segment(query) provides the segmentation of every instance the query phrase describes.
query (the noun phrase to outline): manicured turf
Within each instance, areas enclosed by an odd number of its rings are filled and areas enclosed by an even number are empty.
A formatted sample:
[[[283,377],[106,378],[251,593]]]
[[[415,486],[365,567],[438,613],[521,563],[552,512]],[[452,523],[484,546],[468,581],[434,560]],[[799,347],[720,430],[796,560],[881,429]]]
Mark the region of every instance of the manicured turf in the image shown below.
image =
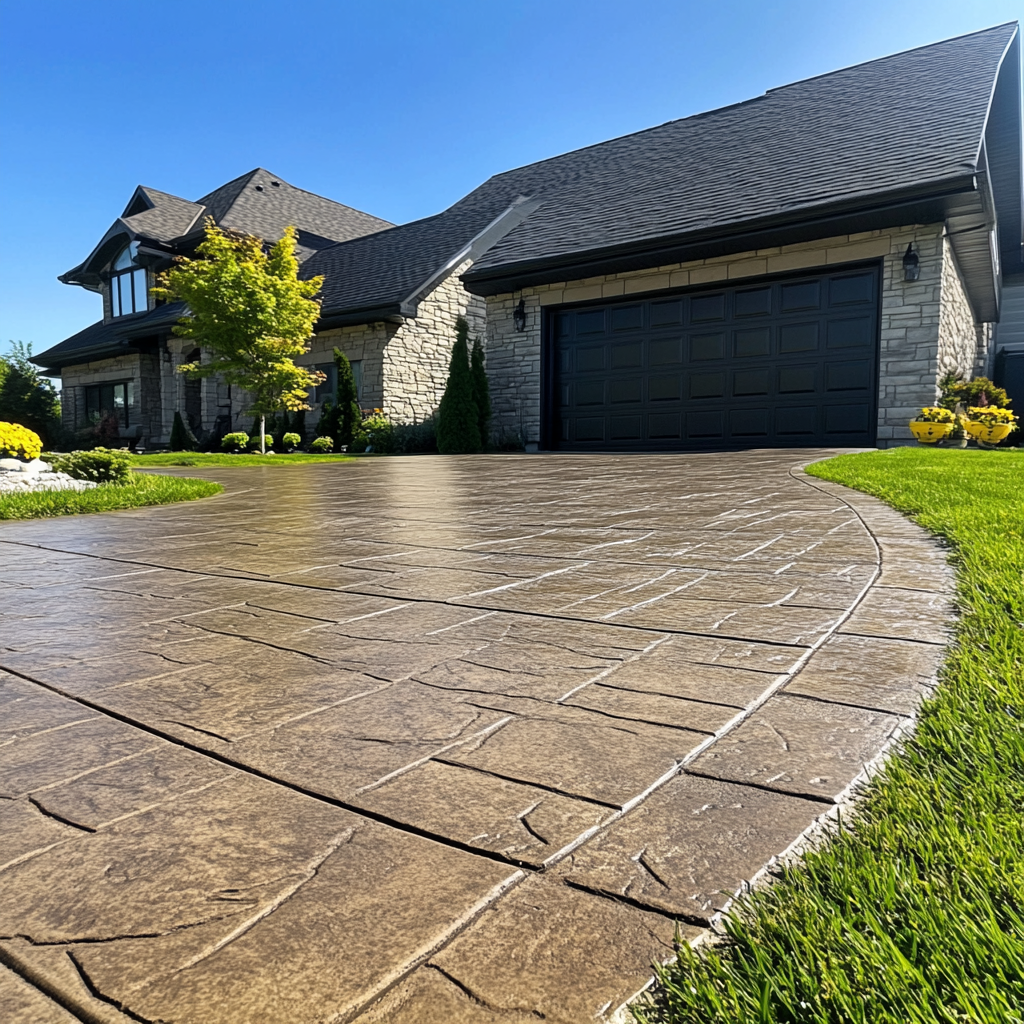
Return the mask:
[[[808,468],[810,474],[875,494],[949,541],[958,576],[959,625],[936,696],[924,705],[915,734],[870,788],[853,824],[747,900],[728,922],[729,939],[695,954],[688,946],[663,974],[652,1005],[634,1010],[639,1021],[679,1024],[766,1024],[770,1022],[885,1024],[1012,1024],[1024,1019],[1024,451],[977,451],[906,449],[838,457]]]
[[[131,483],[123,485],[105,484],[84,492],[67,491],[45,492],[0,496],[0,520],[19,520],[84,513],[103,512],[192,500],[220,493],[224,489],[220,484],[204,480],[137,473]]]
[[[159,452],[150,454],[132,455],[132,464],[141,468],[149,466],[225,466],[286,465],[341,462],[350,461],[351,457],[346,455],[301,453],[264,455],[247,453],[242,454],[181,452]]]

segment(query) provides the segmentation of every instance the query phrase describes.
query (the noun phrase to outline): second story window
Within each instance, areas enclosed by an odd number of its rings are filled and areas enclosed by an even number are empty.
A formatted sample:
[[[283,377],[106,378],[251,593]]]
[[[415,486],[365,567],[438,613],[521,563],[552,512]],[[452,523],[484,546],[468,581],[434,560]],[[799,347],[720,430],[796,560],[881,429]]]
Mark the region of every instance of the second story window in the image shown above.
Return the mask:
[[[133,262],[135,243],[123,251],[113,265],[110,281],[111,315],[115,317],[148,310],[147,277],[145,269],[134,267]]]

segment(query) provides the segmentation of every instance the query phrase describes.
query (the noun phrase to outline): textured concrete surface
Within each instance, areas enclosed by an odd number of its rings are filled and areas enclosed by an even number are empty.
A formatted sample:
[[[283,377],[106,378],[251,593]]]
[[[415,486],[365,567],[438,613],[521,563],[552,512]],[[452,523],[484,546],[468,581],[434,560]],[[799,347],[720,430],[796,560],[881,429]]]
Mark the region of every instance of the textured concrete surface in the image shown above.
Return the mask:
[[[226,495],[190,505],[0,526],[0,1018],[7,1020],[164,1021],[188,1024],[553,1021],[607,1020],[649,981],[651,960],[669,958],[676,928],[685,939],[700,933],[741,886],[835,805],[933,687],[951,613],[944,552],[918,529],[874,500],[803,476],[797,466],[827,453],[771,451],[709,455],[396,458],[319,466],[190,471],[223,479]]]

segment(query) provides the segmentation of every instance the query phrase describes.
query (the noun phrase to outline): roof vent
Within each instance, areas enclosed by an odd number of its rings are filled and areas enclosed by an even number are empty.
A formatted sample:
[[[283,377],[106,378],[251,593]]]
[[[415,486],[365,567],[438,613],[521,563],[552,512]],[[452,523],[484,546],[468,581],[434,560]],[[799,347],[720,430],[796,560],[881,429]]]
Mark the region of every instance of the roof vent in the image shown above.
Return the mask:
[[[263,191],[263,186],[259,184],[258,184],[256,185],[255,186],[255,190],[258,191]]]
[[[277,187],[281,186],[279,181],[271,181],[270,185],[271,184],[273,187]]]

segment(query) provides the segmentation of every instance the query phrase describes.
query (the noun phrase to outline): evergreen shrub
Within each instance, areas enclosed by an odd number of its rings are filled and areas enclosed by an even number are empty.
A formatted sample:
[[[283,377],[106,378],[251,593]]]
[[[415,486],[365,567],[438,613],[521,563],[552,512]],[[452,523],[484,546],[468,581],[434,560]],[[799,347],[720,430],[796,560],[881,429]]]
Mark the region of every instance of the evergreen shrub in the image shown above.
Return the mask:
[[[248,445],[249,441],[249,437],[244,431],[238,431],[225,434],[221,441],[221,446],[224,451],[229,452],[243,452]]]
[[[176,410],[169,440],[169,451],[194,451],[198,444],[197,439],[183,419],[180,412]]]
[[[311,452],[321,454],[333,451],[334,447],[334,438],[327,436],[319,436],[312,441],[309,447]]]
[[[64,455],[59,455],[54,458],[52,466],[55,471],[64,473],[73,478],[98,483],[126,484],[131,480],[131,455],[125,450],[115,450],[99,447],[89,451],[77,451]]]
[[[468,323],[460,316],[456,322],[456,339],[451,356],[448,381],[439,407],[437,426],[437,442],[439,452],[443,454],[461,454],[479,452],[482,446],[480,431],[480,411],[474,396],[474,388],[468,348]]]

